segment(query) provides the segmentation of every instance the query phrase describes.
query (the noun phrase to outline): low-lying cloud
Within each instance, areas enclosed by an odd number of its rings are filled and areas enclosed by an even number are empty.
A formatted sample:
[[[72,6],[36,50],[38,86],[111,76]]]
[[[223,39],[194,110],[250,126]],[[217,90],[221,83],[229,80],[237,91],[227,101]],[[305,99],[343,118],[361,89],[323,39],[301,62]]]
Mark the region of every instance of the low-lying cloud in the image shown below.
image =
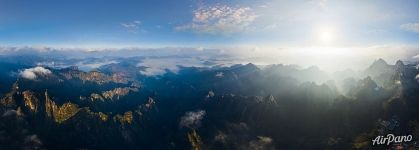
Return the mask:
[[[196,58],[149,58],[141,61],[137,66],[139,66],[148,67],[145,69],[140,71],[143,75],[150,76],[162,75],[168,72],[177,73],[180,69],[180,67],[202,67],[206,66],[204,61],[200,60]]]
[[[285,46],[240,46],[212,48],[186,47],[140,48],[103,49],[103,50],[91,52],[86,49],[72,50],[74,49],[62,49],[46,48],[42,49],[26,48],[0,48],[0,54],[7,56],[32,55],[50,58],[73,58],[69,59],[42,60],[55,63],[47,64],[39,64],[39,66],[46,66],[53,68],[75,65],[79,66],[83,70],[88,70],[112,63],[118,63],[118,57],[123,58],[138,57],[139,62],[137,66],[142,66],[146,68],[140,71],[145,75],[152,76],[166,74],[168,71],[176,73],[183,67],[201,67],[228,66],[236,64],[244,64],[251,63],[259,65],[280,64],[295,64],[302,67],[317,66],[322,70],[333,72],[348,69],[359,70],[363,70],[375,60],[381,57],[392,65],[398,60],[411,62],[415,62],[419,61],[419,47],[406,45],[372,45],[374,46],[356,47],[307,47],[303,46],[299,47]],[[34,74],[29,73],[27,77],[34,77]]]
[[[20,76],[23,78],[27,79],[34,80],[39,76],[37,75],[47,75],[53,73],[50,70],[43,67],[39,67],[39,66],[37,67],[26,69],[20,72]]]
[[[188,112],[181,118],[180,125],[181,127],[196,128],[201,126],[201,121],[204,117],[206,115],[206,111],[204,110],[197,110],[199,111],[194,111]]]

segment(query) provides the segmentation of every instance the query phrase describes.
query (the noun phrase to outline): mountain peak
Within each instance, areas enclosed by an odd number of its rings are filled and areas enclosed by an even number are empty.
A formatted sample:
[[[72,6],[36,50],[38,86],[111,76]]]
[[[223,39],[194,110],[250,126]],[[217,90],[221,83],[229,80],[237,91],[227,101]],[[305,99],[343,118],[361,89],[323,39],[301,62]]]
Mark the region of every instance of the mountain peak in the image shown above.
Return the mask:
[[[399,60],[398,60],[395,65],[398,66],[404,66],[404,65],[403,61]]]
[[[380,58],[376,60],[365,70],[365,72],[366,74],[371,76],[375,76],[385,72],[389,72],[387,71],[391,70],[391,67],[384,59]]]
[[[259,70],[259,68],[255,65],[251,63],[249,63],[245,65],[234,66],[230,67],[232,68],[236,71],[240,73],[247,72],[253,72],[257,70]]]
[[[244,66],[248,67],[252,67],[257,68],[257,66],[256,65],[252,63],[249,63]]]
[[[384,59],[380,58],[376,60],[375,60],[373,64],[371,65],[374,66],[387,66],[388,64]]]

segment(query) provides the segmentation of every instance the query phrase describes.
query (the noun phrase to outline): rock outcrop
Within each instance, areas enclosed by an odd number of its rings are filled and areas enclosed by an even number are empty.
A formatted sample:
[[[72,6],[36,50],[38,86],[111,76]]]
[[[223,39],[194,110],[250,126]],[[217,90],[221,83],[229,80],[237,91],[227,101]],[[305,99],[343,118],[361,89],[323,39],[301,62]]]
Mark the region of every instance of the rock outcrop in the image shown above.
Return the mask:
[[[111,82],[118,83],[126,84],[129,82],[127,78],[122,74],[116,74],[108,75],[98,71],[95,71],[85,72],[75,69],[68,68],[63,70],[65,71],[60,74],[63,76],[64,76],[64,78],[68,80],[76,78],[77,79],[79,79],[85,82],[85,81],[89,81],[94,82],[98,84],[103,84]]]
[[[48,96],[48,92],[46,90],[45,95],[45,109],[47,117],[53,118],[55,122],[60,123],[61,123],[72,117],[79,112],[80,109],[77,104],[74,104],[70,102],[64,103],[64,104],[60,106],[56,105],[54,101]]]
[[[12,108],[16,107],[16,103],[15,96],[16,98],[19,93],[18,91],[19,87],[19,86],[17,82],[13,84],[11,91],[4,96],[0,101],[0,104],[5,107]]]
[[[24,91],[23,94],[24,105],[30,110],[30,112],[34,113],[38,112],[39,106],[39,99],[36,97],[34,92],[30,91]]]
[[[133,115],[132,111],[127,111],[129,112],[126,112],[122,115],[119,114],[114,116],[113,118],[114,122],[117,122],[123,125],[130,124],[133,122]]]
[[[191,145],[192,149],[193,150],[201,150],[202,148],[202,144],[203,144],[200,137],[197,133],[196,130],[192,130],[191,132],[187,134],[188,136],[188,140]]]
[[[123,88],[116,88],[112,90],[108,91],[106,91],[102,92],[102,96],[106,99],[110,99],[113,100],[116,96],[116,99],[119,99],[120,96],[124,96],[128,94],[132,91],[136,92],[139,90],[136,88],[125,87]]]
[[[122,97],[127,95],[131,92],[138,92],[138,88],[125,87],[121,88],[120,87],[107,91],[105,91],[100,94],[96,93],[92,93],[90,96],[90,100],[94,102],[94,101],[101,100],[99,101],[112,100],[119,100],[121,96]]]

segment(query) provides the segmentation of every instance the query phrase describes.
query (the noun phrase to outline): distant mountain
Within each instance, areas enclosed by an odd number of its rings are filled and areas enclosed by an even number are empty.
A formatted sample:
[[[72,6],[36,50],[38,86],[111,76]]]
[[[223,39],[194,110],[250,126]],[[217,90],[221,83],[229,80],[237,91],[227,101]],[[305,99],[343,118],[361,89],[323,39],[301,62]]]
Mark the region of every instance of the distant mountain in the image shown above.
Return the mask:
[[[375,76],[386,72],[389,72],[394,68],[390,65],[384,60],[380,58],[376,60],[365,70],[365,72],[366,74]]]

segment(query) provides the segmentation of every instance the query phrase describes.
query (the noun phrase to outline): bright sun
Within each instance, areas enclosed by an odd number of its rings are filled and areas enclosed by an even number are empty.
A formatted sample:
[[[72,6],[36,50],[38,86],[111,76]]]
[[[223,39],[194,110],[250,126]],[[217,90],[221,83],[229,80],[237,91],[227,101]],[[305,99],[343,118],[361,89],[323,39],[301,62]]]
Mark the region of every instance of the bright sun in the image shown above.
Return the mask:
[[[327,43],[332,41],[334,38],[333,33],[329,31],[323,31],[320,33],[320,37],[321,41],[326,42],[327,42]]]
[[[338,28],[332,23],[326,23],[328,24],[322,23],[324,24],[320,24],[315,27],[314,34],[313,34],[317,42],[317,44],[324,45],[329,45],[334,44],[337,40],[338,33],[337,35]]]
[[[319,37],[321,41],[325,43],[329,43],[333,41],[335,39],[334,35],[332,31],[330,31],[324,30],[326,31],[321,31]]]

